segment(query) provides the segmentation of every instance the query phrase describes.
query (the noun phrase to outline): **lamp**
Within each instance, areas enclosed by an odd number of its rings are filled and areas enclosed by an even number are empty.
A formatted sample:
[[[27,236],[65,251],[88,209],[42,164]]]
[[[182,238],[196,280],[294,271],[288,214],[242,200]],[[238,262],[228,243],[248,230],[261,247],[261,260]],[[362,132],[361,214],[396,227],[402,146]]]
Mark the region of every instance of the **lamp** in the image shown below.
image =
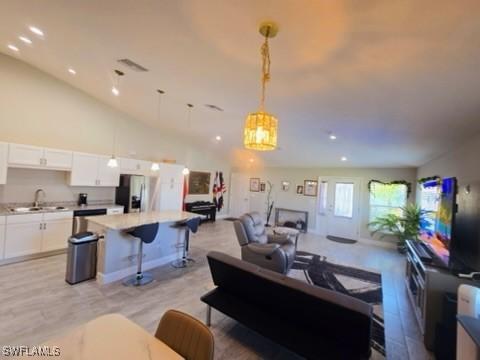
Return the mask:
[[[268,39],[274,37],[278,32],[278,27],[276,23],[270,22],[265,22],[260,25],[259,33],[266,38],[261,48],[262,60],[262,80],[261,78],[262,90],[260,108],[257,112],[253,112],[248,115],[245,121],[244,134],[244,144],[245,148],[253,150],[265,151],[274,150],[277,146],[277,142],[278,120],[274,115],[265,111],[265,100],[266,84],[270,79],[270,56]]]

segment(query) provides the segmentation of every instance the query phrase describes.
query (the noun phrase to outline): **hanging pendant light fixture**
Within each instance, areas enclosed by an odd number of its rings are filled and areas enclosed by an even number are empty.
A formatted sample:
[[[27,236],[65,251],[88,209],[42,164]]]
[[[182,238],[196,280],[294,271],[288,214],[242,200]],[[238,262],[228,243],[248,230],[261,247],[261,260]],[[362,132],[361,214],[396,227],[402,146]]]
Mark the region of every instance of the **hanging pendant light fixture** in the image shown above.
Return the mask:
[[[264,36],[265,40],[261,48],[262,62],[262,76],[261,80],[262,88],[260,107],[258,111],[249,114],[245,120],[244,135],[244,144],[245,148],[253,150],[266,151],[274,150],[277,146],[277,141],[278,121],[275,116],[265,111],[265,100],[266,84],[270,79],[270,56],[268,39],[274,37],[278,32],[278,27],[276,23],[272,22],[265,22],[260,25],[259,31],[262,36]]]
[[[161,103],[162,95],[166,92],[160,89],[158,89],[155,91],[159,94],[158,98],[157,117],[157,121],[161,120],[160,119],[161,109]],[[159,171],[160,169],[159,163],[155,162],[153,162],[151,166],[151,170],[154,171]]]
[[[117,168],[119,165],[118,160],[117,160],[115,155],[117,136],[117,120],[114,120],[113,138],[112,145],[112,155],[108,162],[107,161],[107,166],[111,168]],[[119,70],[114,70],[116,77],[115,85],[112,87],[112,91],[113,95],[118,96],[119,96],[120,92],[119,89],[120,79],[124,74],[125,73]]]
[[[114,71],[116,75],[115,80],[115,84],[113,85],[111,90],[113,95],[115,96],[119,96],[120,94],[119,86],[120,84],[120,79],[123,75],[124,77],[124,72],[123,72],[119,70],[114,70]]]

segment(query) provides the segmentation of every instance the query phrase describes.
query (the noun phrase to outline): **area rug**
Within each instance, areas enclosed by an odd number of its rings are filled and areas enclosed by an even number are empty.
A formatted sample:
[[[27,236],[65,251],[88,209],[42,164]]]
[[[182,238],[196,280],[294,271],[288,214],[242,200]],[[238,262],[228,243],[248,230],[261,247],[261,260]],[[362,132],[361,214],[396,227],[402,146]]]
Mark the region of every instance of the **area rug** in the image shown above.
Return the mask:
[[[346,238],[329,235],[327,235],[326,238],[332,241],[345,244],[354,244],[358,241],[356,240]]]
[[[381,274],[366,270],[337,264],[327,261],[327,257],[311,253],[301,251],[297,251],[295,262],[288,276],[290,276],[309,283],[318,286],[342,293],[364,301],[372,305],[374,310],[373,319],[372,344],[372,354],[371,359],[384,359],[386,355],[385,346],[384,322],[382,300],[383,302]]]

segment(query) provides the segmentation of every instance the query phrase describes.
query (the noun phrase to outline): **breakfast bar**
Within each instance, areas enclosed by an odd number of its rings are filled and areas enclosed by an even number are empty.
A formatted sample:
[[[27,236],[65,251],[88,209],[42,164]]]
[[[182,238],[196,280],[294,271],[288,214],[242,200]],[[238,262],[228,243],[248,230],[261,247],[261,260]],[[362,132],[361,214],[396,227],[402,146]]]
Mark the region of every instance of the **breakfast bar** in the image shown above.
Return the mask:
[[[172,226],[199,216],[193,213],[181,211],[148,211],[150,212],[133,213],[87,217],[89,231],[96,232],[103,236],[98,242],[97,263],[97,282],[104,284],[119,280],[136,273],[136,262],[138,250],[138,240],[126,232],[142,225],[159,223],[159,229],[155,239],[152,243],[143,245],[143,269],[146,270],[166,264],[180,257],[177,244],[183,242],[183,230]]]

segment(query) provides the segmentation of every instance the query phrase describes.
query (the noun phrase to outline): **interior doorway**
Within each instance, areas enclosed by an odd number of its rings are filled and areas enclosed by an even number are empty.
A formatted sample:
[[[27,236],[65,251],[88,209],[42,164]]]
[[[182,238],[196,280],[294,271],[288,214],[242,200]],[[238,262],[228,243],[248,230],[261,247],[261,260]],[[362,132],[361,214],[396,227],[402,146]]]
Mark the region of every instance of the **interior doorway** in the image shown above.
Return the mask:
[[[249,212],[250,208],[249,183],[249,179],[248,175],[240,173],[231,173],[230,192],[230,217],[239,217],[243,214]]]

